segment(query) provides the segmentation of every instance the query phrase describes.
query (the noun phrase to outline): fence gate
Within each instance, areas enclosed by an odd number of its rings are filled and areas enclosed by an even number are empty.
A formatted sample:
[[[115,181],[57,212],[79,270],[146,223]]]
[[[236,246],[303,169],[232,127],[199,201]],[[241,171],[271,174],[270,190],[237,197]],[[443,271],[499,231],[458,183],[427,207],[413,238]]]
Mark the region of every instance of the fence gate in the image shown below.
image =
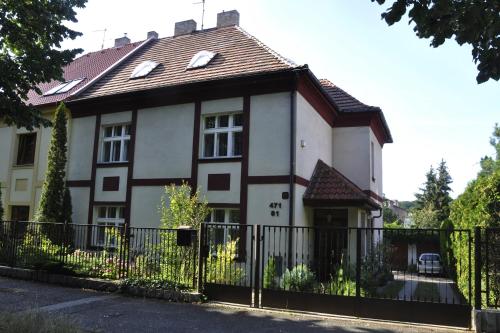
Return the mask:
[[[255,242],[254,226],[250,225],[237,224],[205,223],[201,227],[200,254],[201,274],[199,278],[203,283],[203,290],[205,295],[212,300],[249,305],[252,305],[252,296],[254,283],[253,274],[254,266],[253,254]]]
[[[471,319],[471,235],[469,230],[348,228],[312,227],[262,226],[262,235],[260,263],[261,306],[267,307],[327,313],[377,319],[463,327],[470,327]],[[462,252],[456,261],[452,255],[451,246],[455,246]]]

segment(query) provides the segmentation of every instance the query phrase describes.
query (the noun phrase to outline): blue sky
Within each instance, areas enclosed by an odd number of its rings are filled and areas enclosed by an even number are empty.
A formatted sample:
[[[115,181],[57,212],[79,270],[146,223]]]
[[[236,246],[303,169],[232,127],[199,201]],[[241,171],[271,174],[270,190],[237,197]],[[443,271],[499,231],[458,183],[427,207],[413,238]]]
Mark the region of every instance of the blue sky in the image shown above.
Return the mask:
[[[479,85],[475,81],[476,67],[471,58],[471,47],[458,45],[452,40],[437,48],[429,48],[429,40],[418,39],[406,20],[389,28],[380,18],[383,8],[369,0],[317,0],[313,1],[295,0],[206,0],[205,28],[215,27],[216,13],[225,10],[237,9],[240,13],[240,25],[274,50],[300,64],[307,63],[318,78],[327,78],[365,103],[381,107],[390,126],[395,143],[384,146],[384,192],[388,198],[413,201],[413,196],[425,179],[425,175],[431,164],[436,166],[443,157],[447,161],[453,180],[453,196],[460,194],[479,169],[479,161],[482,156],[494,154],[488,142],[495,122],[500,122],[500,82],[492,81]],[[63,47],[82,47],[86,52],[100,49],[103,37],[102,29],[106,28],[105,48],[113,45],[113,39],[126,33],[133,41],[144,40],[147,31],[155,30],[163,37],[172,35],[175,22],[193,18],[201,26],[201,5],[193,4],[199,0],[143,0],[139,1],[115,0],[90,0],[85,9],[78,11],[79,22],[70,26],[85,34],[81,38],[63,43]]]

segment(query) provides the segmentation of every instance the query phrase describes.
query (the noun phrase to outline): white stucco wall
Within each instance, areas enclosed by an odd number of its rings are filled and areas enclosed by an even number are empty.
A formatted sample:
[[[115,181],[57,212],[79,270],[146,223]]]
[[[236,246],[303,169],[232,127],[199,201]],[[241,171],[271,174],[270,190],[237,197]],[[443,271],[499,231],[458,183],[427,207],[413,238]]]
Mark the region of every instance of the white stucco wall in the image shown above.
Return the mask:
[[[294,225],[299,226],[305,226],[307,227],[314,226],[313,215],[313,208],[305,206],[303,202],[303,196],[307,188],[301,185],[295,184],[295,198],[294,221]]]
[[[206,163],[198,165],[198,187],[199,185],[201,194],[207,199],[209,203],[239,203],[240,199],[241,177],[241,162],[226,162],[222,163]],[[208,179],[208,174],[225,174],[230,173],[230,191],[207,191]]]
[[[88,224],[88,208],[89,202],[90,188],[70,188],[70,191],[72,199],[72,207],[73,211],[72,218],[72,222],[75,224]]]
[[[282,93],[251,96],[250,107],[249,155],[249,176],[289,175],[290,127],[290,93],[286,92]]]
[[[69,143],[68,165],[67,178],[69,180],[90,180],[91,176],[94,138],[95,123],[96,119],[94,115],[90,117],[74,118],[71,122],[71,131]]]
[[[147,187],[133,187],[132,190],[131,217],[131,227],[160,227],[160,216],[158,212],[158,208],[160,204],[160,199],[164,192],[164,187],[158,186],[151,186]]]
[[[370,186],[370,190],[374,192],[381,197],[383,197],[383,176],[382,167],[383,163],[382,156],[382,148],[379,142],[371,129],[369,131],[370,138],[370,142],[373,142],[374,148],[374,156],[370,156],[370,158],[374,158],[374,176],[375,180],[371,179]]]
[[[343,128],[333,128],[333,166],[362,189],[370,189],[370,138],[369,133],[370,129],[367,127],[343,127]]]
[[[116,168],[99,168],[96,170],[95,187],[95,192],[94,201],[126,201],[126,193],[127,177],[128,167],[118,167]],[[119,191],[102,191],[103,179],[105,177],[116,177],[116,176],[120,177],[119,184]]]
[[[138,110],[135,147],[134,170],[134,178],[187,178],[191,176],[191,164],[193,140],[194,122],[194,103],[186,104],[145,109]]]
[[[286,226],[288,225],[288,221],[290,200],[286,200],[282,199],[282,192],[288,192],[288,184],[256,184],[248,186],[247,224],[281,225]],[[271,208],[268,206],[272,203],[277,203],[281,204],[281,208]],[[271,211],[276,211],[274,216],[271,215]],[[276,215],[276,212],[279,212],[279,216]]]
[[[39,183],[45,179],[45,174],[47,169],[48,161],[48,150],[51,138],[52,128],[50,127],[45,128],[41,127],[38,131],[38,140],[37,142],[39,145],[37,149],[38,151],[38,162],[37,179]],[[38,184],[36,185],[42,185]]]
[[[221,99],[206,101],[201,102],[201,115],[219,113],[242,111],[243,109],[243,97],[237,97],[233,98]]]
[[[297,116],[296,121],[297,125],[296,142],[296,174],[306,179],[310,179],[319,158],[331,167],[333,159],[333,129],[318,113],[307,101],[300,93],[297,93]],[[302,147],[301,142],[304,142],[305,147]]]
[[[0,182],[4,185],[2,186],[7,186],[9,175],[9,168],[12,164],[13,153],[14,145],[14,127],[4,127],[4,125],[0,124]]]

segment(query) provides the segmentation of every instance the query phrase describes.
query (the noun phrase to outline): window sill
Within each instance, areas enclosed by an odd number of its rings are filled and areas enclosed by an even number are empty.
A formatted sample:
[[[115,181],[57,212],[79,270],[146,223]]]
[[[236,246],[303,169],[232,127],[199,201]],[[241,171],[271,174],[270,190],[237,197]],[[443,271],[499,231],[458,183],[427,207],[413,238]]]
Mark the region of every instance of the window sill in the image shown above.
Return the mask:
[[[240,156],[238,157],[226,157],[206,158],[200,158],[198,159],[198,163],[215,163],[234,162],[240,162],[242,161],[242,157]]]
[[[101,162],[96,164],[97,168],[105,168],[120,167],[124,167],[129,165],[129,164],[128,160],[127,162]]]
[[[34,168],[34,164],[23,164],[21,165],[13,165],[12,168],[15,169],[30,169]]]

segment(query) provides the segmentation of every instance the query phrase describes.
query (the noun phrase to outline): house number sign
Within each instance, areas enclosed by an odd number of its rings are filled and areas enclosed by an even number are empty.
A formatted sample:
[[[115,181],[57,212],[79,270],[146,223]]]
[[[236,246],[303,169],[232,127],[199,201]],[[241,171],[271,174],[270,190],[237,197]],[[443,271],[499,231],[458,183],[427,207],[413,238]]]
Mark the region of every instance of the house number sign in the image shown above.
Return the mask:
[[[270,215],[274,217],[279,217],[282,206],[281,202],[271,202],[269,205],[270,210],[271,208]]]

